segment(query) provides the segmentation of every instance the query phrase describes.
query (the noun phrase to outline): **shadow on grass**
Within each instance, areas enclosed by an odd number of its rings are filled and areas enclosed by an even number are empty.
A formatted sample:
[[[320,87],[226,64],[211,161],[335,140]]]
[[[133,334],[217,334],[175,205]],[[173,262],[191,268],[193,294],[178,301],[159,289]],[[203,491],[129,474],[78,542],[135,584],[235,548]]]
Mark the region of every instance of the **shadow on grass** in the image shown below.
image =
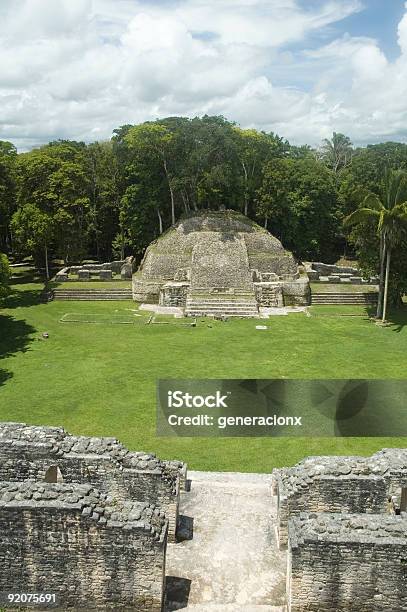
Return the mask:
[[[25,352],[32,341],[31,334],[35,333],[35,329],[24,321],[14,319],[12,316],[0,314],[0,360],[14,355],[19,352]],[[6,370],[0,368],[0,387],[12,378],[13,374]]]
[[[12,290],[8,296],[2,300],[1,307],[8,309],[12,309],[18,307],[28,307],[32,306],[37,305],[44,302],[44,290],[42,287],[41,289],[16,291]]]
[[[404,307],[389,310],[387,314],[385,326],[389,327],[395,332],[400,333],[407,324],[407,305],[402,306]],[[370,320],[375,319],[376,315],[376,309],[370,308],[366,311],[369,316]],[[380,319],[377,319],[377,324],[380,324]]]
[[[390,311],[387,317],[387,319],[391,326],[394,332],[400,333],[407,324],[407,306],[402,306],[404,307]]]

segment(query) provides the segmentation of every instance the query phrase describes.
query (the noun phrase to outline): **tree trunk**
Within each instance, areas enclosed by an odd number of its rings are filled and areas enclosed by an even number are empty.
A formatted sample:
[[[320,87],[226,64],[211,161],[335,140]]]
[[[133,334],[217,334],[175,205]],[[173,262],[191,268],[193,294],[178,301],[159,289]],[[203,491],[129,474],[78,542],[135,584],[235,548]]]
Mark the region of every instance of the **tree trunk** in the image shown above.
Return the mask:
[[[159,222],[159,233],[162,234],[163,232],[163,228],[162,217],[159,209],[157,209],[157,213]]]
[[[266,214],[264,221],[264,228],[267,229],[268,225],[268,217]]]
[[[164,157],[163,163],[166,176],[170,193],[171,201],[171,213],[172,225],[175,225],[175,203],[173,190],[171,185],[171,181],[168,172],[166,159]]]
[[[383,309],[384,281],[385,271],[385,261],[386,251],[385,247],[386,245],[384,236],[382,231],[380,239],[380,272],[379,289],[377,309],[376,318],[379,319],[382,317]]]
[[[246,167],[244,163],[245,162],[242,162],[242,166],[244,171],[245,182],[244,193],[245,202],[244,200],[244,215],[247,216],[248,212],[248,176]]]
[[[49,271],[48,256],[48,252],[47,245],[45,245],[45,256],[46,274],[46,279],[49,280]]]
[[[389,274],[390,272],[391,252],[391,248],[387,248],[386,267],[385,286],[384,293],[383,306],[383,310],[382,321],[385,322],[386,318],[387,303],[388,297]]]

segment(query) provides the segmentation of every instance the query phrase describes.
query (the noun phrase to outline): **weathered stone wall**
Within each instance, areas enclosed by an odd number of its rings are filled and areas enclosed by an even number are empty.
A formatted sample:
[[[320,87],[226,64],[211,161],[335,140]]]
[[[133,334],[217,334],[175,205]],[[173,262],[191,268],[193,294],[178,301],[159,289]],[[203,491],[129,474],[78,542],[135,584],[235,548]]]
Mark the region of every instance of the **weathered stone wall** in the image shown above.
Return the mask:
[[[78,485],[36,483],[27,481],[23,483],[0,483],[0,591],[56,593],[62,609],[104,609],[119,610],[130,609],[141,612],[161,612],[162,607],[167,529],[167,523],[162,510],[152,505],[130,502],[120,503],[90,486]]]
[[[177,282],[174,281],[163,285],[160,291],[159,299],[159,303],[161,306],[172,307],[185,307],[186,304],[187,294],[189,287],[189,283]]]
[[[286,545],[288,536],[288,520],[302,512],[327,512],[336,513],[340,512],[355,513],[368,513],[373,514],[386,512],[387,490],[386,482],[382,477],[374,476],[343,476],[324,476],[314,480],[308,487],[304,482],[304,487],[294,492],[289,496],[282,496],[278,498],[278,510],[279,510],[277,527],[280,547]]]
[[[384,514],[388,511],[388,498],[396,492],[401,497],[402,488],[407,486],[407,451],[403,449],[383,451],[369,458],[359,457],[310,457],[291,468],[285,468],[273,471],[273,492],[277,497],[278,506],[277,527],[280,546],[287,544],[289,519],[303,512],[338,512]]]
[[[214,232],[201,234],[198,241],[193,250],[192,254],[191,277],[191,288],[212,288],[216,287],[252,290],[252,279],[249,267],[248,257],[244,239],[239,235],[234,235],[225,239],[220,232]]]
[[[261,307],[280,307],[284,306],[284,302],[282,288],[280,283],[273,282],[273,283],[262,282],[260,283],[254,283],[256,299],[258,303]]]
[[[311,304],[311,293],[308,279],[302,277],[297,280],[284,280],[282,283],[282,288],[284,299],[284,306],[305,306]]]
[[[172,541],[175,537],[178,513],[180,476],[185,479],[186,466],[181,463],[177,473],[174,467],[176,462],[169,464],[152,455],[140,452],[130,452],[114,438],[94,438],[69,435],[61,428],[27,426],[23,424],[0,423],[0,480],[20,482],[28,478],[44,482],[48,470],[53,467],[58,467],[65,483],[89,483],[121,500],[127,499],[152,503],[160,505],[167,514],[170,525],[169,536]]]
[[[320,514],[318,515],[304,515],[290,519],[289,526],[290,545],[288,559],[287,596],[289,612],[395,612],[407,610],[407,521],[398,517],[387,517],[380,515],[350,515]]]

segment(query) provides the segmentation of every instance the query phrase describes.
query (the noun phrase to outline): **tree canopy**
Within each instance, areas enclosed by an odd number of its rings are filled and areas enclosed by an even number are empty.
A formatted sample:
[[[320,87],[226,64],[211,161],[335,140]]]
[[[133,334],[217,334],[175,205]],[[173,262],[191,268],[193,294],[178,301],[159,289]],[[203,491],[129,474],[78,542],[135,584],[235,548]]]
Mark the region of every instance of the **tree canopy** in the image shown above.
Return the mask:
[[[56,141],[20,155],[11,143],[0,140],[0,250],[15,258],[31,254],[38,266],[46,270],[49,262],[56,258],[72,264],[90,256],[100,261],[131,254],[141,257],[147,245],[183,214],[202,209],[236,209],[269,228],[301,260],[319,260],[333,262],[343,255],[357,256],[366,274],[379,272],[380,264],[372,247],[379,239],[373,222],[345,228],[343,220],[360,208],[369,193],[382,197],[386,170],[407,171],[407,144],[390,142],[355,149],[347,135],[335,133],[315,150],[308,146],[294,146],[278,135],[241,127],[221,116],[207,116],[193,118],[173,117],[116,128],[110,141],[89,143],[65,140]],[[407,275],[397,263],[404,252],[403,239],[393,252],[390,291],[407,285]]]

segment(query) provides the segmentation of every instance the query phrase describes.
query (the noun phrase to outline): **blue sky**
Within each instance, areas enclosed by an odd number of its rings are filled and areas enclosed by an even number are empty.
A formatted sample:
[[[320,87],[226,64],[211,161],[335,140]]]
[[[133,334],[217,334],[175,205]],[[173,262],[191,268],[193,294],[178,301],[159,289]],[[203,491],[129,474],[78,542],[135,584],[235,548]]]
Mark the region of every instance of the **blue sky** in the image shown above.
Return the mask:
[[[10,140],[23,150],[56,138],[74,138],[89,141],[109,138],[116,126],[173,115],[221,114],[243,126],[277,132],[294,143],[316,145],[335,131],[345,132],[357,145],[388,140],[407,141],[407,8],[402,0],[57,0],[0,0],[0,92],[2,107],[0,138]]]
[[[397,27],[403,16],[405,11],[404,0],[365,0],[363,3],[363,10],[343,20],[338,26],[338,33],[345,31],[352,36],[365,36],[374,38],[378,40],[381,47],[389,59],[394,59],[398,57],[400,53],[400,49],[397,43]]]

